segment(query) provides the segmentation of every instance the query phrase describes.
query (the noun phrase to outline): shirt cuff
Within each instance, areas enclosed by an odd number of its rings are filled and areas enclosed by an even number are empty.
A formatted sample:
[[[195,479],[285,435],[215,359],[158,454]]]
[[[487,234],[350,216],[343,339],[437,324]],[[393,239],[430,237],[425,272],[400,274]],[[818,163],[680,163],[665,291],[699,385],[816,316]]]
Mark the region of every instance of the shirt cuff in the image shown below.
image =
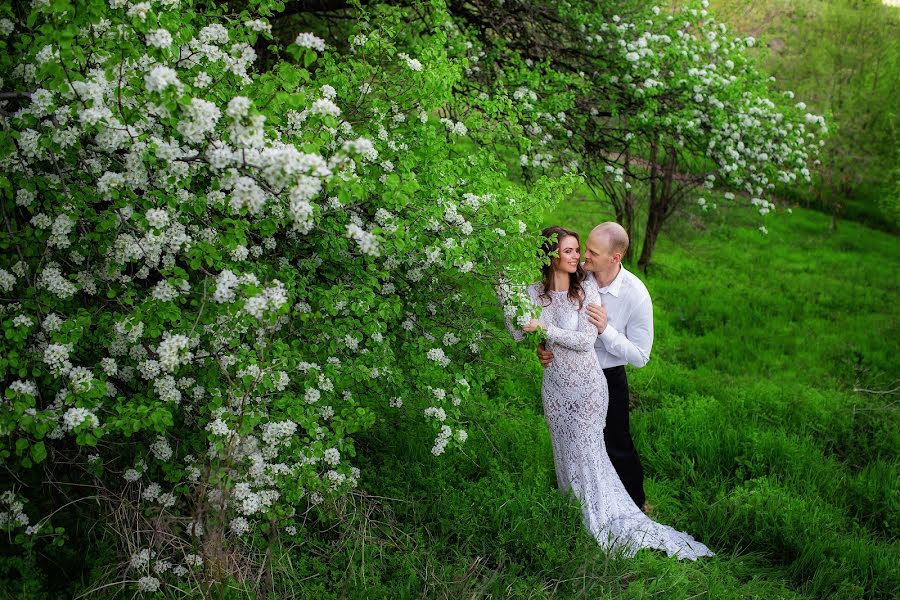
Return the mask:
[[[600,339],[604,341],[605,344],[610,342],[618,335],[618,331],[610,324],[608,323],[602,334],[599,335]]]

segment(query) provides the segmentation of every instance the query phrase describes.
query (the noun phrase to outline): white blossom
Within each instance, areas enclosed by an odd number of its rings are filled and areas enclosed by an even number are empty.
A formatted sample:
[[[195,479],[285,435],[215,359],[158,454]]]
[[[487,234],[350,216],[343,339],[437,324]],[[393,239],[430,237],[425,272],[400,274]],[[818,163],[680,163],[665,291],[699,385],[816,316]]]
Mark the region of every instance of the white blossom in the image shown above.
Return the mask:
[[[169,216],[167,211],[164,209],[151,208],[146,212],[145,216],[150,226],[155,229],[161,229],[166,227],[169,222]]]
[[[146,41],[148,46],[154,47],[162,49],[166,49],[170,47],[172,43],[172,37],[169,31],[165,29],[155,29],[149,31],[146,36]]]
[[[352,223],[347,225],[347,236],[356,241],[361,251],[365,254],[373,256],[378,256],[380,252],[377,238],[372,234],[364,230],[356,224]]]
[[[336,117],[341,114],[340,108],[333,102],[329,99],[324,98],[316,100],[308,111],[313,114],[318,114]]]
[[[335,448],[329,448],[324,451],[324,455],[323,459],[330,465],[337,465],[340,461],[340,455],[339,451]]]
[[[159,590],[161,584],[160,580],[154,577],[150,576],[142,576],[138,581],[137,587],[140,592],[144,593],[148,593],[155,592]]]
[[[398,56],[406,65],[410,70],[415,71],[422,71],[422,65],[420,61],[416,59],[412,58],[406,53],[399,53]]]
[[[443,367],[447,367],[450,363],[450,359],[446,356],[443,350],[439,348],[433,348],[427,352],[427,357],[431,360],[438,363]]]
[[[294,43],[301,47],[309,48],[321,52],[325,50],[325,41],[311,33],[303,33],[299,33],[296,38]]]
[[[250,528],[248,521],[243,517],[236,517],[230,522],[229,527],[233,533],[239,536],[245,534]]]
[[[7,292],[11,291],[16,281],[16,277],[4,269],[0,269],[0,290]]]
[[[206,425],[205,429],[211,433],[216,436],[225,436],[229,434],[230,430],[228,426],[221,418],[217,418],[210,422]]]
[[[149,92],[160,92],[171,86],[181,89],[182,85],[178,78],[176,71],[163,65],[155,65],[145,76],[145,83],[146,87]]]
[[[163,436],[158,436],[154,443],[150,447],[151,451],[158,460],[167,461],[172,457],[173,451],[167,440]]]
[[[259,19],[247,21],[243,24],[249,29],[256,32],[271,34],[272,28],[271,24],[263,20]]]
[[[99,419],[92,412],[87,409],[77,407],[73,407],[68,409],[62,418],[62,427],[64,431],[72,431],[84,422],[88,421],[91,427],[95,428],[99,427]]]

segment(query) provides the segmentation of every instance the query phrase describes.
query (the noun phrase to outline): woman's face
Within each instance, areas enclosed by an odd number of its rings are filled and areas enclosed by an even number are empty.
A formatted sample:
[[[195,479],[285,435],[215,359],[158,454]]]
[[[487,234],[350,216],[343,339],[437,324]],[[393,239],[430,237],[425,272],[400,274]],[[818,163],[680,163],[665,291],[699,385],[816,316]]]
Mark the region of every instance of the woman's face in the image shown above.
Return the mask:
[[[580,257],[579,244],[576,238],[572,236],[565,236],[559,243],[558,250],[559,256],[555,259],[554,264],[555,269],[567,273],[575,273],[578,266]]]

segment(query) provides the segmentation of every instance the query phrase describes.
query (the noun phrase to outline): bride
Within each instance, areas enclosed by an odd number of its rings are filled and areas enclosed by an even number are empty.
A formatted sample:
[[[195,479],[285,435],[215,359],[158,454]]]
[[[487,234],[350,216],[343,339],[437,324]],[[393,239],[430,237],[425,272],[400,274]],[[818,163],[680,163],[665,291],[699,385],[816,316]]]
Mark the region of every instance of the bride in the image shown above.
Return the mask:
[[[555,256],[542,269],[542,281],[528,286],[527,293],[540,315],[518,331],[506,316],[506,326],[517,341],[522,340],[523,332],[542,331],[555,358],[544,371],[542,390],[544,413],[550,430],[558,487],[563,494],[570,491],[580,500],[584,524],[606,552],[632,556],[643,547],[663,550],[670,556],[692,560],[713,554],[706,546],[687,534],[655,522],[638,509],[619,478],[607,454],[603,435],[608,405],[607,383],[594,351],[598,330],[588,321],[586,308],[591,303],[601,304],[601,296],[593,277],[586,274],[579,261],[580,240],[575,232],[556,226],[546,228],[542,233],[545,238],[552,238],[542,245],[545,256]]]

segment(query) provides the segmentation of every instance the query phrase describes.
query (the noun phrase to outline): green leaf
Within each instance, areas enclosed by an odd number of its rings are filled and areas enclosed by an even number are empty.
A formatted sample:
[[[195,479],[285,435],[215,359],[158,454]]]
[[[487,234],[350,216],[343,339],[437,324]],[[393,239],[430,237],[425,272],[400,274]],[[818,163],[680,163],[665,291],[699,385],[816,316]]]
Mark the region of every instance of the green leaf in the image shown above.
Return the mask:
[[[36,464],[40,464],[46,459],[47,455],[47,451],[45,445],[43,441],[39,441],[31,447],[31,457]]]
[[[22,456],[28,448],[29,444],[28,440],[24,438],[20,438],[15,442],[16,454],[18,456]]]

